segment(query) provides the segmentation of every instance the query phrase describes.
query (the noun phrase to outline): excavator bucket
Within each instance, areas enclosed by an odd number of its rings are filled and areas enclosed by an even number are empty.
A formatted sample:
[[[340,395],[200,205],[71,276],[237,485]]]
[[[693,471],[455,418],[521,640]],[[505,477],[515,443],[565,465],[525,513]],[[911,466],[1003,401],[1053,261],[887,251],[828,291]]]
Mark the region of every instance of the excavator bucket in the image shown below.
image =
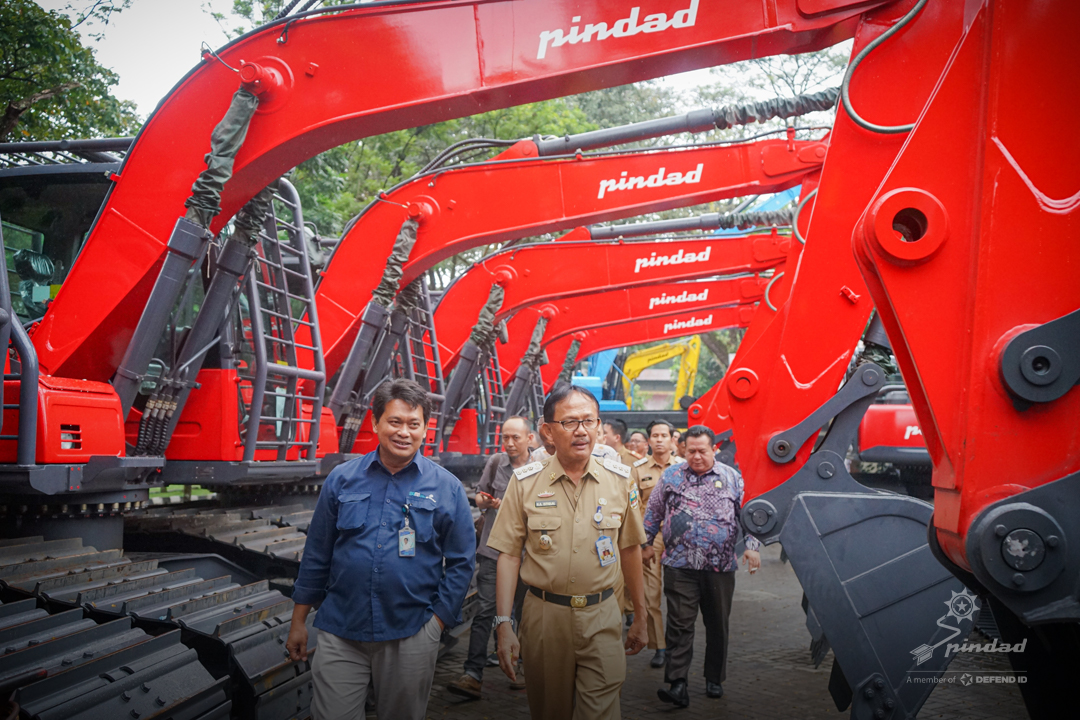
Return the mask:
[[[822,638],[830,644],[836,657],[829,688],[840,711],[850,706],[852,719],[914,718],[970,632],[979,609],[979,599],[933,557],[926,538],[933,508],[929,503],[910,497],[866,488],[855,481],[845,468],[844,458],[860,419],[886,377],[879,367],[871,363],[860,366],[846,386],[836,396],[842,403],[825,440],[803,468],[787,482],[747,504],[741,514],[746,526],[766,543],[781,542],[808,600],[807,615],[816,622],[815,644],[820,650]]]

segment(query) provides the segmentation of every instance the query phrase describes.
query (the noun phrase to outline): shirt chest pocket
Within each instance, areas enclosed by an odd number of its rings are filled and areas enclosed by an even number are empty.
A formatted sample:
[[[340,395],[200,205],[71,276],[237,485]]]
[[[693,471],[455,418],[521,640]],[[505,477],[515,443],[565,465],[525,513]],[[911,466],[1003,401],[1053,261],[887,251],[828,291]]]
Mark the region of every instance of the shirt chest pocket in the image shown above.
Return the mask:
[[[598,535],[611,537],[617,543],[619,531],[623,523],[623,519],[621,514],[616,514],[614,517],[606,514],[602,521],[598,523],[593,523],[598,531]]]
[[[434,519],[436,504],[434,500],[427,498],[420,498],[414,497],[409,500],[410,509],[409,516],[410,524],[416,532],[417,542],[428,542],[434,535]]]
[[[338,499],[337,530],[344,532],[355,532],[363,529],[365,525],[369,504],[370,493],[340,493]]]
[[[658,483],[658,479],[650,476],[646,476],[641,478],[638,484],[639,488],[643,490],[649,489],[653,487]]]
[[[562,533],[558,532],[562,523],[562,517],[536,514],[528,516],[529,541],[530,551],[540,555],[555,555],[558,551]]]

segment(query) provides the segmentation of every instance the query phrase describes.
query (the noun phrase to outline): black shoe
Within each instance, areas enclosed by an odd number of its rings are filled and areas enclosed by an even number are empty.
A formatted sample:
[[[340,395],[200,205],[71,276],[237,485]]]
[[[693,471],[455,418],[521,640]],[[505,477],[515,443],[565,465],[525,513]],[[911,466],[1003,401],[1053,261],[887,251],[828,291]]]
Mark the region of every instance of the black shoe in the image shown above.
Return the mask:
[[[658,649],[651,660],[649,665],[653,668],[663,668],[667,661],[666,649]]]
[[[499,661],[497,653],[491,653],[486,659],[486,667],[499,667]]]
[[[706,681],[706,693],[709,698],[721,698],[724,693],[721,683],[717,682]]]
[[[686,680],[678,680],[671,683],[669,688],[662,688],[657,691],[658,698],[665,702],[673,704],[677,707],[685,708],[689,706],[690,701]]]
[[[627,613],[625,621],[625,626],[628,628],[632,626],[634,619],[634,613]]]

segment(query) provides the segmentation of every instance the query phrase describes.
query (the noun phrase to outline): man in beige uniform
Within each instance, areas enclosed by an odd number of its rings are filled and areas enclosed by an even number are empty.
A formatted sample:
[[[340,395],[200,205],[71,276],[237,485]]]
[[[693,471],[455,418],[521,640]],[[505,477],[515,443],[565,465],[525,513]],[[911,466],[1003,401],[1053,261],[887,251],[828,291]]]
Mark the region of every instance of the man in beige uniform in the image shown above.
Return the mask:
[[[640,652],[647,639],[640,553],[644,537],[639,507],[633,507],[628,484],[630,469],[614,460],[601,460],[590,455],[599,427],[596,397],[582,388],[560,384],[545,401],[543,434],[556,448],[555,456],[540,464],[534,463],[515,470],[487,545],[500,552],[497,573],[497,625],[500,667],[513,680],[515,660],[522,646],[508,621],[519,575],[529,589],[524,602],[520,629],[525,652],[526,686],[533,720],[616,720],[621,717],[619,699],[626,672],[625,655]],[[638,613],[623,645],[620,607],[613,590],[620,567]]]
[[[631,476],[631,491],[639,494],[639,514],[643,515],[652,491],[665,469],[682,461],[672,453],[671,426],[663,421],[653,421],[648,425],[649,445],[654,453],[634,463]],[[662,571],[659,561],[654,561],[644,566],[644,578],[645,598],[648,617],[648,648],[656,651],[649,665],[655,668],[663,667],[666,661],[666,641],[661,607],[662,595]],[[662,535],[658,534],[653,544],[658,558],[664,550]]]

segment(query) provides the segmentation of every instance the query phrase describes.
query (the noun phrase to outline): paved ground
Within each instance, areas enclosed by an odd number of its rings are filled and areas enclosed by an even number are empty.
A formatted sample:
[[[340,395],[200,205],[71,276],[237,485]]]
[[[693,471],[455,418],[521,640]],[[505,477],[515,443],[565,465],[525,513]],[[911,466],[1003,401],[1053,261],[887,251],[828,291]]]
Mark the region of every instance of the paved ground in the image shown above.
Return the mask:
[[[694,668],[690,676],[691,707],[680,711],[657,700],[656,689],[662,685],[663,671],[649,668],[650,652],[629,658],[622,705],[624,718],[667,718],[689,720],[711,718],[767,720],[771,718],[847,718],[850,712],[838,713],[827,690],[832,654],[815,670],[808,653],[809,638],[801,605],[801,589],[789,564],[779,562],[779,547],[773,546],[763,551],[762,571],[752,577],[744,571],[739,572],[732,613],[729,668],[723,699],[706,699],[700,663],[704,655],[704,632],[699,620]],[[937,686],[918,717],[940,719],[1016,720],[1028,717],[1016,685],[961,684],[961,678],[983,674],[999,675],[1009,670],[1005,656],[966,654],[954,661],[947,676],[955,681]],[[440,659],[428,713],[430,718],[505,719],[529,718],[525,691],[511,691],[499,668],[489,668],[485,675],[483,701],[463,701],[445,691],[445,684],[461,674],[467,641],[462,641]]]

